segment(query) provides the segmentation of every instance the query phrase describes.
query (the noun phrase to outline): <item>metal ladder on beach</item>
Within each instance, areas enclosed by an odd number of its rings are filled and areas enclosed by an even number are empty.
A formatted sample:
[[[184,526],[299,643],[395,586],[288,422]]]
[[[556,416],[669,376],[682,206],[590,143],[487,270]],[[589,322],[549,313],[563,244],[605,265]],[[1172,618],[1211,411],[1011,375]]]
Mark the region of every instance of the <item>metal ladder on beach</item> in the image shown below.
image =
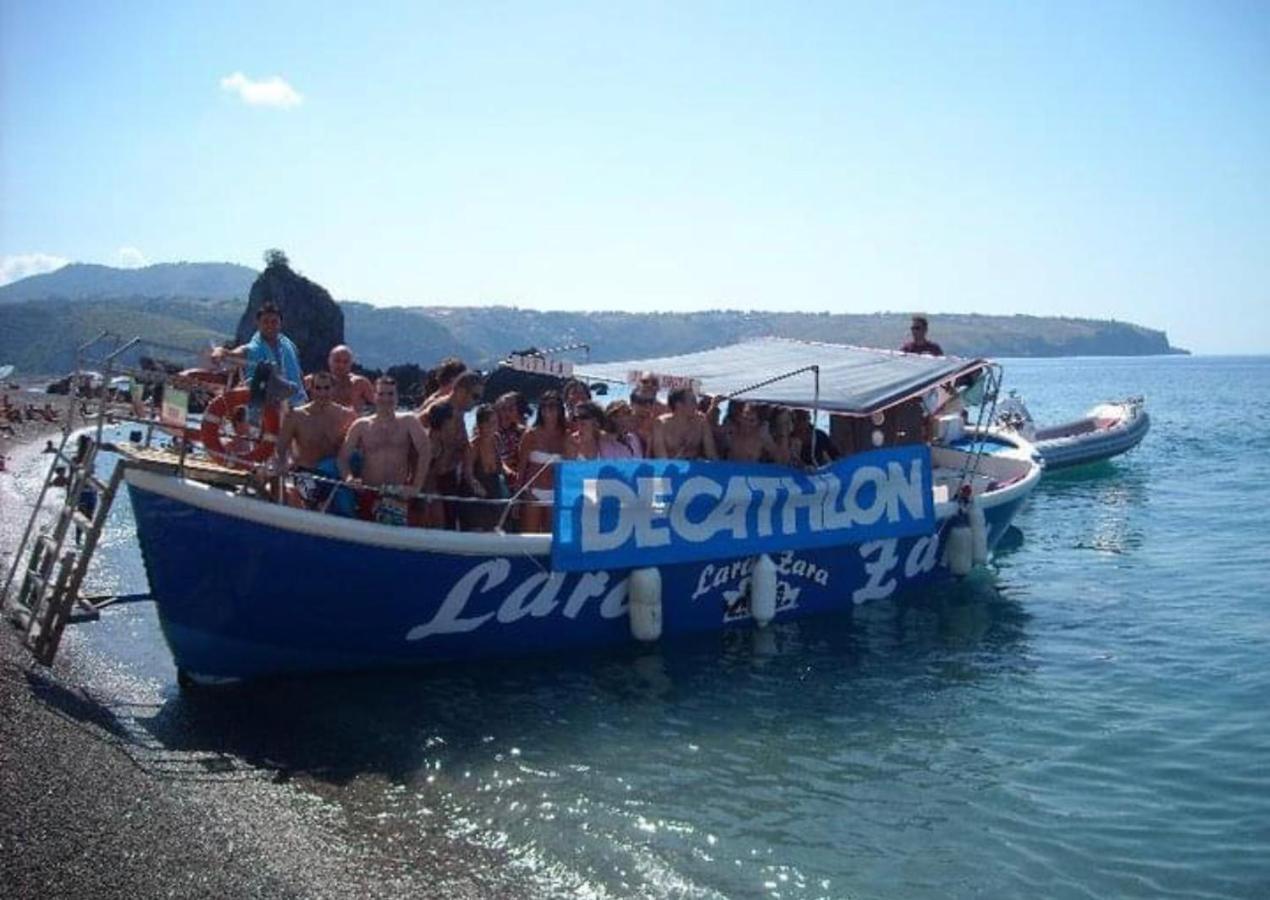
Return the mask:
[[[64,629],[77,604],[91,617],[97,617],[99,606],[80,596],[80,590],[122,478],[124,465],[116,465],[109,479],[103,482],[94,473],[99,443],[90,439],[84,452],[68,456],[66,449],[70,436],[67,432],[56,450],[23,536],[16,550],[0,599],[7,600],[11,586],[17,581],[18,589],[8,606],[11,618],[25,634],[24,641],[40,664],[50,665],[56,655]],[[46,496],[55,485],[59,462],[66,465],[66,498],[52,521],[32,537]],[[96,502],[87,512],[81,508],[80,497],[86,491],[96,491]],[[67,547],[67,540],[74,531],[77,535],[74,547]]]

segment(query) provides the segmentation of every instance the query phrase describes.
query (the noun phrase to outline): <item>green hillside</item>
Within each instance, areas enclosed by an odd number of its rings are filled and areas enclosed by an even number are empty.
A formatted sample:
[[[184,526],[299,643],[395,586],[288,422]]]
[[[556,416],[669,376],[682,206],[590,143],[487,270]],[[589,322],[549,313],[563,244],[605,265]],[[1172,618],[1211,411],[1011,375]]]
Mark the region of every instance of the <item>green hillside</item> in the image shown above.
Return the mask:
[[[196,297],[218,299],[246,298],[258,273],[251,268],[229,263],[163,263],[132,269],[125,269],[93,264],[73,263],[55,271],[28,277],[0,287],[0,304],[25,302],[36,300],[135,297]]]
[[[689,313],[557,312],[504,307],[376,307],[366,303],[344,301],[345,337],[365,365],[379,369],[404,362],[428,366],[449,354],[486,369],[512,350],[581,342],[591,345],[591,360],[602,361],[688,352],[764,335],[893,348],[907,339],[907,313],[842,314],[786,313],[722,310]],[[73,367],[76,346],[104,330],[173,344],[200,346],[232,336],[257,273],[232,264],[182,263],[127,270],[77,264],[0,287],[0,364],[13,363],[26,373],[59,374]],[[932,337],[953,355],[990,357],[1165,354],[1185,352],[1172,347],[1165,333],[1129,323],[1050,317],[951,314],[932,316]]]

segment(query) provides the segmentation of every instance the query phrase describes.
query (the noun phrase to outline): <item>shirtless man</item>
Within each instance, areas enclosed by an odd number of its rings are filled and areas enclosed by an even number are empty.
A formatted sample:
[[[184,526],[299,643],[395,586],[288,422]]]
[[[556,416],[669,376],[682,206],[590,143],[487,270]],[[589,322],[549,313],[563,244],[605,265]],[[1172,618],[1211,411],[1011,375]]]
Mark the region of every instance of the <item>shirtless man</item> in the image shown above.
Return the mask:
[[[788,462],[787,454],[782,454],[769,429],[761,422],[758,411],[753,404],[742,401],[732,401],[729,411],[730,424],[727,460],[737,462]]]
[[[334,481],[340,477],[336,458],[355,415],[351,409],[333,402],[334,382],[330,372],[317,372],[312,375],[308,388],[311,401],[290,412],[283,421],[277,444],[277,470],[284,475],[290,467],[291,453],[294,445],[296,468],[300,470],[293,479],[294,493],[288,494],[288,502],[313,508],[325,508],[332,485],[305,474],[310,472]]]
[[[339,452],[338,465],[341,478],[351,483],[386,488],[395,488],[399,497],[406,501],[415,497],[427,476],[431,452],[428,436],[415,415],[397,412],[397,386],[394,379],[382,376],[375,384],[375,413],[371,415],[356,419],[351,426]],[[395,498],[385,497],[377,504],[378,494],[368,492],[360,497],[359,510],[363,517],[400,524],[405,523],[405,503],[391,504],[384,502]],[[358,450],[362,455],[362,469],[360,479],[353,475],[350,463],[352,455]],[[410,466],[410,451],[413,447],[417,460],[412,473]]]
[[[359,415],[375,405],[375,388],[367,378],[352,372],[354,357],[350,347],[342,344],[333,348],[328,355],[328,368],[334,384],[332,400],[335,404],[347,407]],[[306,377],[306,387],[310,387],[317,373]]]
[[[350,425],[356,417],[351,409],[334,401],[336,390],[334,380],[330,372],[318,372],[310,376],[312,400],[292,411],[284,420],[278,437],[277,450],[280,471],[287,471],[293,443],[295,447],[295,461],[297,466],[309,469],[320,469],[327,462],[335,475],[335,461]]]
[[[684,459],[718,459],[711,427],[705,416],[698,411],[696,399],[691,388],[681,388],[671,392],[669,398],[670,412],[662,415],[656,421],[654,429],[654,455],[659,458]]]
[[[437,382],[437,387],[425,398],[418,411],[421,418],[425,417],[431,406],[450,399],[456,380],[468,370],[466,364],[456,357],[446,357],[431,374],[435,375]]]
[[[457,462],[465,458],[469,443],[464,417],[469,410],[483,399],[483,379],[477,371],[467,371],[457,376],[451,384],[446,399],[434,401],[420,418],[425,427],[431,428],[428,418],[432,409],[443,404],[450,404],[456,422],[455,427],[446,429],[442,437],[443,447],[433,449],[448,462],[451,458]],[[448,467],[437,472],[439,488],[448,483],[444,477],[450,473]],[[438,436],[433,435],[434,443]],[[457,488],[457,481],[453,486]]]

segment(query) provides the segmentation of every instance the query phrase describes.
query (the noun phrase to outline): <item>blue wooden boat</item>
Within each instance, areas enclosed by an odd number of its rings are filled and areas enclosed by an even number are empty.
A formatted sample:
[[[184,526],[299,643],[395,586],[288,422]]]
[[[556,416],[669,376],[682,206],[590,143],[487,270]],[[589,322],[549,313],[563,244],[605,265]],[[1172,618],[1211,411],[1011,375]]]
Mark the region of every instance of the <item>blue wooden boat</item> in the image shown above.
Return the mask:
[[[900,410],[926,409],[939,392],[974,377],[1000,377],[989,361],[925,357],[790,341],[763,341],[660,360],[636,360],[596,367],[587,377],[620,380],[627,371],[675,372],[700,384],[702,392],[812,409],[877,433],[872,446],[818,472],[707,462],[657,461],[560,463],[555,473],[555,521],[552,534],[470,533],[389,526],[285,506],[209,484],[185,471],[124,462],[138,538],[165,639],[183,676],[238,679],[288,672],[347,670],[497,658],[596,647],[789,620],[883,598],[949,577],[985,559],[1039,479],[1041,468],[1028,442],[999,429],[923,428],[923,438],[903,431]]]

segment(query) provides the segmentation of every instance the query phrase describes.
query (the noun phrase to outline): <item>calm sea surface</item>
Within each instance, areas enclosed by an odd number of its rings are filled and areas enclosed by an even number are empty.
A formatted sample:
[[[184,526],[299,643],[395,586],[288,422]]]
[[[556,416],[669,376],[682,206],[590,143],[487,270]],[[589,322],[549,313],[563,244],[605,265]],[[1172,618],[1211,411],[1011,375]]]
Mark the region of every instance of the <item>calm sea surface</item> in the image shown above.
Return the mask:
[[[68,641],[104,696],[131,713],[141,743],[268,770],[338,808],[353,826],[425,866],[433,836],[441,832],[504,851],[515,864],[499,877],[547,897],[1270,897],[1270,358],[1149,358],[1006,361],[1006,384],[1021,391],[1042,424],[1077,415],[1099,400],[1145,393],[1154,426],[1142,446],[1114,463],[1045,479],[1016,522],[1023,536],[999,556],[994,572],[952,587],[794,625],[605,655],[397,674],[308,679],[262,686],[207,702],[180,695],[149,604],[118,607],[98,624],[75,629]],[[119,509],[97,579],[100,590],[130,592],[145,588],[125,509]]]

